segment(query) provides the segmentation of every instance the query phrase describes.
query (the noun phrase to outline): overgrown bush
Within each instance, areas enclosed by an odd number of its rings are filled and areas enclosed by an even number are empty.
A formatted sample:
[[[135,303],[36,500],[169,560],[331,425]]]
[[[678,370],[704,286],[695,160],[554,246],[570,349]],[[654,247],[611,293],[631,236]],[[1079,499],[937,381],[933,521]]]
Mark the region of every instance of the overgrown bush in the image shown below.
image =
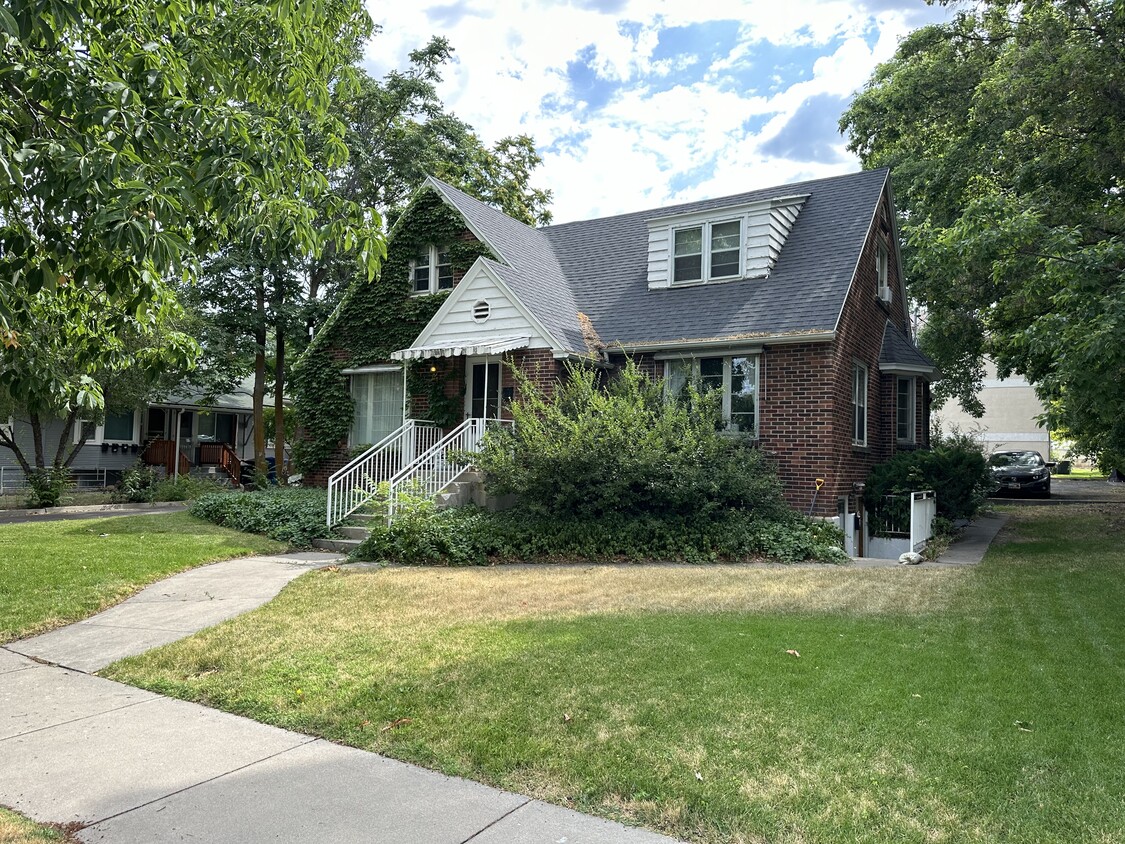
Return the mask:
[[[873,468],[867,479],[864,495],[865,506],[877,521],[887,506],[885,497],[929,489],[936,491],[938,515],[948,520],[971,519],[986,500],[991,489],[990,473],[981,445],[968,435],[955,433],[935,440],[930,449],[898,453],[889,461]]]
[[[160,475],[154,467],[139,462],[124,470],[113,495],[115,501],[136,503],[153,501],[154,488],[160,479]]]
[[[806,518],[790,511],[785,517],[766,519],[747,511],[728,510],[703,516],[609,514],[593,517],[564,519],[517,509],[494,513],[470,506],[433,512],[423,509],[402,514],[389,527],[377,524],[355,555],[360,559],[418,565],[479,565],[508,562],[606,561],[750,561],[764,558],[792,562],[812,559],[833,562],[847,561],[840,532],[832,523]]]
[[[667,401],[662,382],[652,382],[631,362],[602,389],[595,370],[574,367],[550,399],[516,369],[522,398],[511,406],[515,428],[495,428],[486,436],[482,455],[474,461],[484,472],[487,487],[498,494],[514,493],[529,513],[583,519],[663,515],[700,515],[735,508],[749,510],[767,518],[787,512],[775,472],[747,440],[720,432],[720,396],[717,391],[701,394],[689,386],[682,401]]]
[[[319,489],[300,489],[273,488],[265,490],[246,492],[216,492],[200,496],[189,509],[191,514],[223,526],[246,532],[262,534],[295,547],[309,547],[313,539],[326,537],[330,534],[326,522],[327,492]]]
[[[50,467],[34,470],[27,475],[28,494],[26,503],[29,508],[52,507],[58,506],[71,485],[70,470],[63,467]]]
[[[203,495],[224,491],[215,481],[186,474],[175,477],[162,477],[155,467],[147,466],[139,462],[133,466],[125,470],[113,494],[114,501],[139,503],[193,500]]]

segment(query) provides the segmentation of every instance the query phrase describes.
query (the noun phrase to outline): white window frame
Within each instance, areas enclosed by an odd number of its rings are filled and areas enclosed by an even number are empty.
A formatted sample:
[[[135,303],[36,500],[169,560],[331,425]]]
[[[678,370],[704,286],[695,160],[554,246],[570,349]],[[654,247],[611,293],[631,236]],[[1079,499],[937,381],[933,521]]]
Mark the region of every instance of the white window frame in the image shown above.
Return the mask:
[[[374,445],[374,443],[356,442],[356,417],[360,411],[356,395],[353,391],[355,386],[355,378],[380,375],[392,375],[403,382],[401,403],[400,408],[402,416],[396,416],[400,428],[404,423],[406,414],[405,377],[403,368],[398,365],[376,365],[372,366],[343,370],[343,374],[349,375],[349,395],[354,403],[353,416],[348,433],[348,442],[349,448],[354,448],[360,445]]]
[[[103,443],[140,444],[140,410],[133,410],[132,438],[128,439],[106,439],[105,434],[105,427],[104,420],[96,426],[93,433],[86,441],[87,445],[95,445]],[[89,420],[75,419],[73,431],[73,443],[78,444],[81,440],[82,432]]]
[[[443,254],[450,258],[448,247],[439,247],[431,244],[425,248],[428,263],[426,267],[428,271],[428,286],[426,290],[417,290],[415,284],[415,270],[423,267],[417,260],[412,260],[409,265],[409,276],[410,292],[412,296],[430,295],[436,293],[452,290],[455,285],[453,280],[451,259],[439,264],[439,259]],[[449,286],[440,288],[441,274],[441,267],[449,267]]]
[[[851,384],[852,396],[850,404],[851,412],[852,442],[854,446],[867,447],[869,428],[868,407],[869,373],[867,365],[858,361],[853,363],[853,371]],[[862,410],[862,438],[858,435],[860,426],[859,419]]]
[[[905,444],[914,444],[916,440],[916,382],[914,377],[908,377],[898,376],[895,382],[895,404],[896,412],[895,421],[897,442]],[[902,396],[900,389],[903,382],[907,382],[908,386],[906,411],[907,427],[907,437],[901,435],[902,430],[900,420],[900,415],[904,409],[899,402]]]
[[[889,304],[892,300],[892,291],[890,286],[889,275],[890,253],[887,244],[880,238],[877,244],[876,266],[877,276],[877,294],[879,299]]]
[[[728,281],[743,278],[745,274],[746,231],[747,225],[745,216],[737,216],[674,226],[670,231],[668,248],[669,264],[668,277],[670,286],[680,286],[706,283],[714,281]],[[713,234],[713,227],[730,223],[739,223],[738,256],[738,270],[734,275],[711,276],[711,261]],[[696,229],[701,230],[701,265],[699,278],[676,280],[675,275],[676,260],[675,247],[677,233]]]
[[[735,432],[758,440],[760,431],[761,413],[761,353],[757,351],[741,353],[733,353],[726,355],[711,355],[703,354],[689,358],[679,357],[663,359],[665,367],[664,379],[666,396],[674,398],[670,371],[671,365],[686,364],[690,367],[690,380],[697,385],[701,383],[701,360],[720,358],[723,364],[722,375],[723,381],[721,389],[722,397],[722,418],[727,430],[731,431],[732,401],[733,359],[750,358],[754,359],[754,431],[741,431]]]

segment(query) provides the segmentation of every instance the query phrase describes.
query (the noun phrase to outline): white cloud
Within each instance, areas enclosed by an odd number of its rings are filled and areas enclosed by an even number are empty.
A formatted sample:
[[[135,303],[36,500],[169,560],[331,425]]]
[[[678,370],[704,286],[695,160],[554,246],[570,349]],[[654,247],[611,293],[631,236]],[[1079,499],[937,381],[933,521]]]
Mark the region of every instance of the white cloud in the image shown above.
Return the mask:
[[[875,13],[841,0],[733,0],[669,4],[654,0],[625,0],[612,15],[578,3],[501,0],[485,6],[462,2],[369,7],[383,31],[369,46],[368,69],[377,76],[406,64],[409,51],[425,44],[432,35],[445,35],[456,50],[456,63],[446,68],[441,94],[448,108],[475,127],[486,143],[514,133],[532,134],[545,159],[534,181],[554,191],[554,214],[558,222],[657,206],[668,201],[715,195],[858,169],[858,162],[846,154],[835,162],[791,161],[761,152],[810,98],[846,97],[862,85],[877,62],[890,58],[918,9],[880,9]],[[671,28],[727,21],[726,31],[738,33],[721,45],[699,38],[682,52],[668,54],[660,40]],[[797,75],[755,65],[768,49],[797,48],[803,65]],[[590,90],[575,93],[567,76],[568,65],[588,56]],[[825,139],[817,148],[843,151],[843,139]],[[753,87],[744,81],[750,67],[758,77]]]

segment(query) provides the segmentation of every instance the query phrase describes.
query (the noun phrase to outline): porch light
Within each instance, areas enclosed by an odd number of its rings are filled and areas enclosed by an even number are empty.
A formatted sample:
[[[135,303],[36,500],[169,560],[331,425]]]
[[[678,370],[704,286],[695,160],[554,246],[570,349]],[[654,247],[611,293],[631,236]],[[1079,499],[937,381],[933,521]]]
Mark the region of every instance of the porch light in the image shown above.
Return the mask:
[[[436,365],[431,365],[429,369],[430,373],[433,374],[437,372],[437,368]]]

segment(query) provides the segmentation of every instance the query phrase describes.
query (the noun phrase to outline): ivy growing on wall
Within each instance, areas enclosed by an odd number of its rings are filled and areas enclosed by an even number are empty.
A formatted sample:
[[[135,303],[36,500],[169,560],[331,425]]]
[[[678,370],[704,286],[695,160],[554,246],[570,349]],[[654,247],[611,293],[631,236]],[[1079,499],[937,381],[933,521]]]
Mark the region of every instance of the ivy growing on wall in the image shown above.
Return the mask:
[[[332,316],[324,324],[295,368],[293,378],[297,419],[304,435],[293,445],[299,471],[310,473],[322,465],[348,436],[355,411],[343,370],[389,361],[391,352],[408,347],[449,294],[410,296],[410,261],[430,244],[448,248],[454,273],[464,273],[480,256],[493,257],[484,244],[465,236],[464,222],[432,190],[424,189],[395,224],[388,237],[388,253],[379,274],[372,282],[357,276]],[[455,402],[459,410],[461,401],[444,396],[444,380],[429,377],[416,367],[408,373],[408,387],[430,398],[432,421],[448,422],[436,416],[446,414]]]

